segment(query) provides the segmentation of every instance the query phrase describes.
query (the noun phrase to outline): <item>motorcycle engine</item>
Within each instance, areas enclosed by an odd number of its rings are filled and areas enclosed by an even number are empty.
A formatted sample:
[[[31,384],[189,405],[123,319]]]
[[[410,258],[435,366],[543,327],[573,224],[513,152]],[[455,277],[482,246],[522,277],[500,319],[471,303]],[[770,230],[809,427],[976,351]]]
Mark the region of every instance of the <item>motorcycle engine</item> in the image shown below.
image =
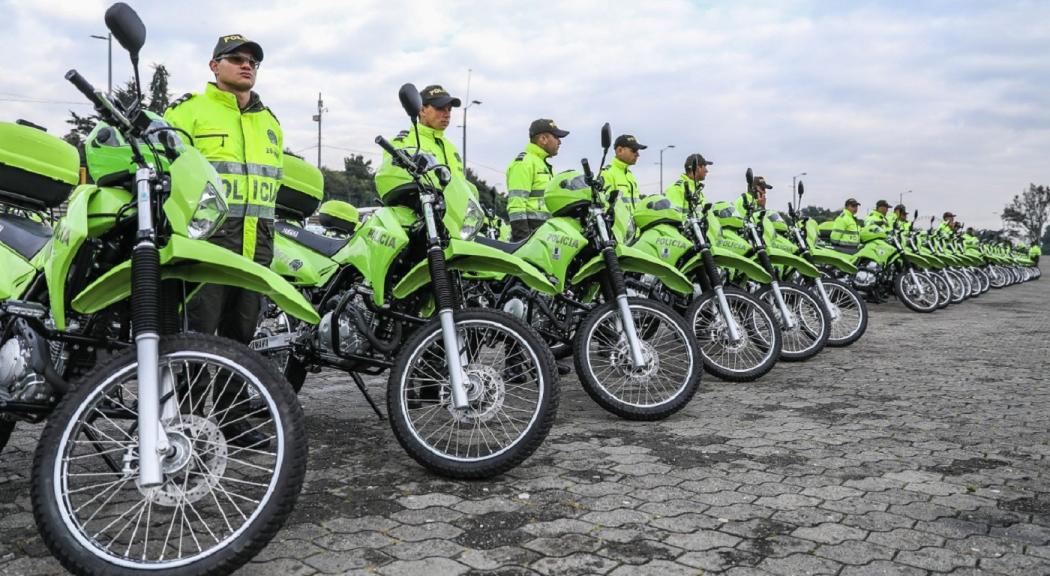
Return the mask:
[[[870,288],[876,281],[876,275],[866,270],[859,270],[853,278],[853,283],[856,288]]]
[[[38,370],[33,367],[41,367],[48,359],[49,349],[30,329],[20,330],[16,329],[14,334],[0,346],[0,403],[14,402],[39,402],[48,401],[52,396],[52,390]]]
[[[348,302],[337,320],[334,316],[336,311],[335,307],[323,316],[316,332],[316,344],[318,348],[331,353],[335,353],[332,340],[333,330],[338,330],[340,354],[344,355],[353,354],[361,355],[369,350],[371,346],[367,338],[357,328],[351,315],[356,313],[363,319],[364,323],[369,329],[374,331],[376,327],[375,315],[364,305],[362,294],[354,294]]]

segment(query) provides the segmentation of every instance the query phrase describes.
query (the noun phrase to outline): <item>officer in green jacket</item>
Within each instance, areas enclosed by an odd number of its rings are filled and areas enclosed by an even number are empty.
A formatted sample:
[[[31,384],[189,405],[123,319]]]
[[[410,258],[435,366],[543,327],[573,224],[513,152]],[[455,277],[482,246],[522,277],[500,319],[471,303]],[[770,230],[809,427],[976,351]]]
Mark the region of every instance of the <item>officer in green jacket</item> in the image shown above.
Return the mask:
[[[548,161],[550,157],[556,156],[560,147],[561,139],[568,135],[568,131],[560,129],[552,119],[537,119],[530,124],[529,131],[530,141],[524,152],[520,153],[510,164],[506,172],[506,182],[508,191],[507,208],[511,229],[511,241],[518,241],[526,239],[549,218],[550,214],[546,209],[543,198],[546,187],[553,177],[553,171]]]
[[[773,186],[768,184],[762,176],[753,177],[751,188],[743,193],[736,201],[735,206],[738,213],[743,219],[747,214],[747,205],[750,205],[753,211],[757,211],[765,207],[767,190],[773,189]]]
[[[629,210],[632,215],[636,204],[640,198],[640,191],[634,175],[630,170],[631,166],[635,165],[640,155],[639,151],[648,147],[639,143],[633,135],[624,134],[617,137],[614,142],[614,159],[602,172],[606,192],[608,193],[615,189],[619,190],[618,202],[622,202]]]
[[[955,233],[955,221],[956,215],[950,212],[945,212],[943,215],[943,219],[936,232],[939,237],[948,238],[954,237]]]
[[[709,171],[707,167],[714,163],[707,160],[700,153],[694,153],[687,157],[684,164],[684,173],[664,191],[665,195],[677,209],[684,212],[689,207],[686,198],[687,194],[696,193],[698,197],[697,203],[702,206],[705,201],[703,191],[704,181]]]
[[[830,239],[832,243],[838,246],[849,248],[853,248],[858,246],[860,242],[860,229],[855,215],[859,208],[860,204],[855,198],[850,198],[846,201],[844,210],[834,221]]]
[[[892,212],[887,215],[886,220],[887,228],[891,230],[896,226],[901,231],[907,230],[910,226],[907,217],[907,210],[904,204],[899,204],[894,207]]]
[[[219,37],[209,65],[216,81],[208,84],[202,94],[186,94],[171,104],[163,116],[171,125],[184,131],[194,138],[192,144],[209,160],[220,176],[229,208],[227,220],[209,240],[268,267],[273,255],[275,200],[282,176],[283,156],[283,134],[276,117],[252,89],[263,57],[262,46],[238,34]],[[219,335],[244,343],[250,342],[254,335],[261,306],[261,295],[240,288],[209,284],[199,288],[186,307],[191,330]],[[251,429],[243,418],[230,425],[224,425],[223,431],[234,445],[262,447],[268,444],[267,436]],[[216,399],[223,405],[239,405],[233,398]]]
[[[1041,247],[1038,243],[1034,243],[1030,248],[1028,254],[1029,257],[1033,262],[1035,266],[1038,266],[1039,261],[1041,254]]]
[[[173,126],[181,129],[193,137],[193,144],[212,163],[221,178],[229,208],[228,216],[222,227],[210,240],[265,265],[269,265],[273,255],[275,201],[282,175],[283,134],[275,115],[262,102],[254,88],[258,68],[263,59],[263,50],[258,44],[236,34],[219,37],[209,65],[216,81],[206,85],[203,94],[187,94],[177,100],[166,110],[164,117]],[[261,301],[259,295],[237,288],[207,284],[188,305],[191,328],[202,332],[218,334],[245,343],[253,337]]]
[[[879,228],[888,229],[888,221],[887,214],[891,205],[885,200],[879,200],[877,201],[875,209],[870,212],[863,221],[866,228],[881,227]]]
[[[422,103],[418,124],[407,130],[402,131],[391,142],[397,148],[410,148],[414,151],[417,145],[417,134],[421,152],[433,155],[438,163],[448,166],[454,175],[465,176],[462,158],[451,140],[445,136],[444,131],[449,126],[452,107],[461,107],[461,99],[451,96],[441,85],[431,85],[424,88],[421,93]]]

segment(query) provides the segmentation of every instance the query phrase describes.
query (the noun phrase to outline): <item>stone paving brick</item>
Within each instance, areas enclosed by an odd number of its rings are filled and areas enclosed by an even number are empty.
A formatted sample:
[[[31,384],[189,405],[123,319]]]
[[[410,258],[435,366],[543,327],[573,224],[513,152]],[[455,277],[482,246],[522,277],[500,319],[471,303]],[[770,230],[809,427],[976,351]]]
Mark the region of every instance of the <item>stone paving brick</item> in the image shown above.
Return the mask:
[[[239,576],[338,574],[486,574],[722,574],[730,576],[833,574],[844,576],[943,573],[959,576],[1050,574],[1050,457],[1050,389],[1039,375],[1050,372],[1050,329],[1045,302],[1050,300],[1050,282],[1043,281],[988,294],[921,318],[894,302],[873,307],[867,335],[848,349],[827,350],[808,362],[779,366],[757,383],[729,384],[707,377],[694,402],[668,420],[650,423],[620,421],[595,405],[570,374],[563,378],[559,417],[546,443],[521,466],[493,480],[460,482],[431,475],[400,450],[387,422],[376,420],[345,375],[331,370],[311,375],[301,395],[311,444],[307,484],[283,531]],[[36,534],[29,497],[29,473],[40,425],[20,425],[0,457],[0,576],[62,573]],[[364,379],[372,394],[382,397],[386,375]],[[991,333],[997,338],[952,338],[945,335]]]

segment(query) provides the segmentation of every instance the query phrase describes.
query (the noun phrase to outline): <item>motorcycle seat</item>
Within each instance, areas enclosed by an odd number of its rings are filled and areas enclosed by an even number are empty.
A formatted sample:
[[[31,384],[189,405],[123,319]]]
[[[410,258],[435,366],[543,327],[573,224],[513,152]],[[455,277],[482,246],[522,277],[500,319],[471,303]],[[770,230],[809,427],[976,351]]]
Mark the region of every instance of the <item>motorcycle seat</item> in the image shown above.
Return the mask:
[[[348,239],[332,238],[311,232],[284,222],[277,222],[275,227],[278,234],[327,257],[332,257],[348,243]]]
[[[525,244],[528,242],[528,238],[517,242],[507,242],[493,239],[480,235],[474,238],[474,242],[491,247],[492,247],[510,254],[514,253]]]
[[[35,221],[25,217],[12,214],[0,214],[0,242],[27,260],[30,260],[38,254],[52,236],[52,229],[45,224]]]

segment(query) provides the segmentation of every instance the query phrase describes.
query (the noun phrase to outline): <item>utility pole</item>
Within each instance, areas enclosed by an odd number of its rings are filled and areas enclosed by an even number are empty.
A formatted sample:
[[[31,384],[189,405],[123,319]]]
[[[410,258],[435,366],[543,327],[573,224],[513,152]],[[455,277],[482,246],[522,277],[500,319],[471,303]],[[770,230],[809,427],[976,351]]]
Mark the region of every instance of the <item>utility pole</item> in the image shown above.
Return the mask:
[[[317,106],[317,114],[313,116],[313,121],[318,122],[317,143],[317,166],[319,170],[321,168],[322,148],[322,119],[323,113],[327,112],[327,108],[324,107],[321,93],[319,91]]]
[[[900,192],[899,195],[899,200],[898,205],[902,205],[903,203],[903,195],[906,194],[911,194],[913,190],[909,190],[905,193],[906,192]]]
[[[89,37],[101,40],[106,40],[108,44],[108,95],[112,97],[112,34],[108,33],[106,36],[96,35],[92,35]]]
[[[660,187],[658,193],[664,193],[663,180],[663,155],[664,151],[671,148],[675,148],[675,145],[671,144],[664,147],[659,150],[660,179]]]
[[[796,209],[800,210],[802,208],[796,204],[799,202],[796,198],[796,183],[798,178],[802,176],[806,176],[807,175],[806,171],[797,175],[793,176],[792,191],[792,201],[794,204]]]
[[[465,172],[467,168],[467,112],[472,105],[481,105],[483,102],[476,100],[470,100],[470,85],[472,69],[468,69],[468,79],[465,99],[467,103],[463,108],[462,134],[461,149],[464,171]]]

